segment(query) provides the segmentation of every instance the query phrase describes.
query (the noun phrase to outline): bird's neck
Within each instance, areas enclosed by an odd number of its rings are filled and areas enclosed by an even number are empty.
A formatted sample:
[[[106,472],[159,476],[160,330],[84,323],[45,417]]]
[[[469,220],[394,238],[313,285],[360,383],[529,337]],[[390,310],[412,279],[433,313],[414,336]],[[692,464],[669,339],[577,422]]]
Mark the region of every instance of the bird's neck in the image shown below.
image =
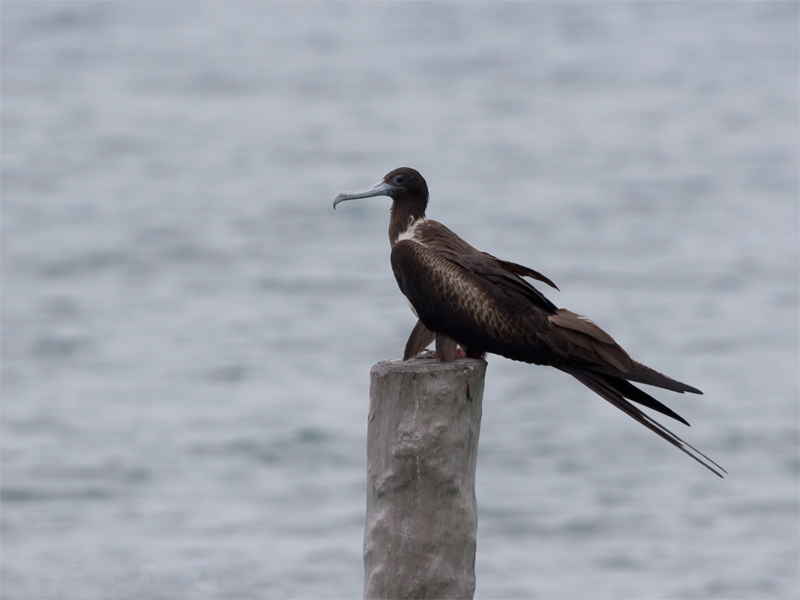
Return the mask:
[[[389,238],[392,246],[402,239],[408,239],[413,236],[415,227],[425,218],[425,205],[418,202],[395,202],[392,203],[389,230]]]

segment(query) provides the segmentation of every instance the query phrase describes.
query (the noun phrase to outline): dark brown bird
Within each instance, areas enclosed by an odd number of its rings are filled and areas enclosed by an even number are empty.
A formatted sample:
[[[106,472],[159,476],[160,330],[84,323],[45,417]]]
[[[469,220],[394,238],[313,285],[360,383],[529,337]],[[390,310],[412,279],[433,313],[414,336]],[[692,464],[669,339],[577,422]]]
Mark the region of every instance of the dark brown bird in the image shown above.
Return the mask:
[[[399,286],[419,320],[413,329],[405,348],[404,361],[414,358],[434,340],[438,357],[445,362],[453,361],[459,344],[467,356],[481,358],[487,351],[514,360],[554,367],[569,374],[646,427],[671,443],[721,477],[724,469],[629,402],[633,401],[689,425],[684,419],[660,402],[631,383],[647,384],[677,392],[703,393],[698,389],[670,378],[633,360],[608,334],[587,318],[557,307],[523,277],[536,279],[558,289],[547,277],[525,266],[502,260],[474,248],[443,225],[425,217],[429,194],[426,182],[416,170],[404,167],[393,170],[375,185],[361,190],[339,193],[334,200],[334,209],[341,201],[387,195],[393,200],[389,229],[392,268]]]

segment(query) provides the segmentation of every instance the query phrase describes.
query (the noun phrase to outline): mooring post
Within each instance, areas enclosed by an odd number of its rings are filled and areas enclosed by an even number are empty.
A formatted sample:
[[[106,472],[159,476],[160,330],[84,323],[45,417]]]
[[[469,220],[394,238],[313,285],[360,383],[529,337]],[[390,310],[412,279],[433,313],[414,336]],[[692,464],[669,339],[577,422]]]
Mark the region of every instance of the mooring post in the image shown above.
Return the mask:
[[[475,590],[474,572],[477,523],[477,506],[475,494],[475,476],[486,361],[474,359],[458,359],[446,364],[430,358],[420,358],[407,362],[396,360],[381,362],[372,367],[368,424],[367,491],[367,509],[364,543],[365,582],[364,597],[368,599],[395,599],[472,598]]]

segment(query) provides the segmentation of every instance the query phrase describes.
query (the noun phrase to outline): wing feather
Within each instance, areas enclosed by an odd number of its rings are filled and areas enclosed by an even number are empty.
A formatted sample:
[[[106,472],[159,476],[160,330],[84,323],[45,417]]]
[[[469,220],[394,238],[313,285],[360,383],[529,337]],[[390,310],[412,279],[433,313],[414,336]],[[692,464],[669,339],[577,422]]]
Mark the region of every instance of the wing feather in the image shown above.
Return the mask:
[[[420,240],[422,244],[432,251],[462,268],[468,272],[487,281],[506,293],[519,295],[541,308],[554,313],[558,308],[538,290],[521,277],[526,276],[539,280],[558,289],[553,282],[540,273],[523,265],[501,260],[487,253],[478,250],[463,240],[445,226],[435,221],[429,220],[419,230]]]
[[[574,344],[594,354],[592,362],[609,365],[615,369],[625,373],[630,369],[632,362],[627,353],[614,341],[612,337],[590,320],[565,309],[559,309],[557,313],[548,317],[549,321],[559,328],[560,333]]]
[[[436,334],[427,329],[421,321],[417,321],[417,323],[413,329],[406,344],[404,353],[403,360],[407,361],[414,358],[434,340]]]

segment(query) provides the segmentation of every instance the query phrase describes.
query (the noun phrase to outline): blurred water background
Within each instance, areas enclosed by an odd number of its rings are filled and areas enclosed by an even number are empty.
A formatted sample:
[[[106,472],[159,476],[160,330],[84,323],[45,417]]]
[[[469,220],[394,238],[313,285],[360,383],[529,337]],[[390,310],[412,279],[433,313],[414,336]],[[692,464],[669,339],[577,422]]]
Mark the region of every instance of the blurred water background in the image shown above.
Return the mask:
[[[640,361],[704,390],[702,397],[655,393],[694,425],[675,431],[729,469],[727,480],[718,479],[562,373],[489,357],[477,478],[479,514],[476,598],[798,598],[798,4],[794,2],[444,3],[2,2],[2,598],[356,598],[363,592],[361,550],[365,504],[365,444],[369,367],[399,355],[415,319],[396,287],[388,261],[388,198],[365,200],[330,209],[335,192],[372,185],[394,166],[414,166],[427,178],[432,195],[429,213],[483,250],[542,271],[562,288],[546,292],[558,304],[592,317]]]

